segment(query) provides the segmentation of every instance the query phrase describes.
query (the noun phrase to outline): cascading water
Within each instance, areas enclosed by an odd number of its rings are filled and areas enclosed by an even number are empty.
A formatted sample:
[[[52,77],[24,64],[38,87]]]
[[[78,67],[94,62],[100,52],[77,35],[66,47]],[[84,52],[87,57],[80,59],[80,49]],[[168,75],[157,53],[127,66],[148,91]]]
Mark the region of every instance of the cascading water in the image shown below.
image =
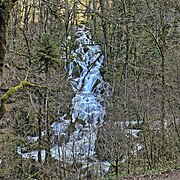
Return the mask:
[[[100,68],[103,66],[104,58],[100,49],[99,45],[92,41],[90,33],[83,25],[82,27],[77,29],[76,36],[76,49],[72,52],[73,60],[69,64],[68,71],[69,75],[68,79],[75,93],[75,95],[72,100],[72,104],[71,119],[66,119],[66,115],[60,118],[60,122],[52,122],[51,127],[52,136],[51,139],[52,144],[51,151],[51,155],[54,159],[61,160],[69,164],[74,164],[74,162],[82,163],[79,172],[88,172],[88,168],[93,167],[93,172],[98,174],[103,171],[107,171],[111,165],[108,161],[100,162],[95,155],[95,141],[97,138],[97,132],[98,128],[103,122],[105,114],[105,105],[108,97],[110,97],[112,92],[109,84],[103,80],[103,78],[100,73]],[[116,124],[125,125],[125,131],[126,136],[132,136],[136,138],[141,130],[133,129],[129,129],[128,121],[117,120]],[[38,151],[28,151],[26,147],[22,148],[18,147],[17,151],[25,158],[33,158],[38,160]],[[130,152],[135,156],[136,156],[143,147],[139,143],[135,142]],[[28,137],[26,138],[33,143],[38,141],[39,137]],[[42,149],[41,152],[41,160],[45,160],[46,151]],[[125,153],[122,162],[123,164],[129,157]],[[132,124],[143,123],[138,121],[131,121]],[[43,131],[42,135],[43,137],[47,134]],[[81,177],[81,173],[77,176]],[[73,130],[71,129],[73,124]],[[23,151],[27,153],[22,153]]]
[[[103,63],[104,59],[101,51],[99,46],[92,40],[89,31],[85,30],[84,26],[81,28],[79,28],[76,34],[77,36],[76,42],[78,45],[78,47],[73,54],[74,60],[70,63],[69,68],[69,79],[72,86],[76,94],[72,101],[72,120],[74,121],[78,118],[82,119],[87,123],[94,124],[94,125],[98,123],[103,121],[105,113],[105,108],[103,105],[104,100],[101,95],[102,93],[103,87],[105,83],[100,73],[100,69]],[[74,67],[78,68],[80,73],[79,77],[73,76],[73,71]]]
[[[67,120],[65,116],[61,117],[61,122],[54,122],[51,126],[53,136],[51,140],[55,144],[51,149],[51,156],[59,160],[63,160],[72,164],[74,161],[83,163],[84,168],[88,163],[87,158],[93,159],[93,163],[99,164],[100,163],[95,157],[95,144],[97,129],[98,125],[103,122],[104,117],[105,113],[105,109],[104,102],[106,97],[110,96],[110,88],[109,84],[104,81],[100,73],[100,69],[102,66],[104,59],[100,48],[91,38],[90,32],[83,26],[80,28],[78,28],[76,33],[77,39],[76,38],[77,49],[73,53],[73,60],[69,64],[69,80],[75,93],[75,95],[72,101],[72,120]],[[26,148],[21,148],[19,147],[17,152],[26,158],[32,157],[37,160],[38,158],[38,151],[32,151],[28,153],[22,153],[22,150],[26,150]],[[68,127],[73,123],[75,124],[74,132],[73,130],[69,136]],[[34,142],[38,140],[38,137],[28,137],[31,142]],[[101,164],[101,169],[103,166],[105,171],[110,164],[106,163]],[[46,159],[45,158],[45,150],[41,151],[42,160]],[[83,125],[75,121],[80,118],[85,124]],[[57,145],[56,140],[60,141],[62,138],[65,139],[62,143]],[[75,68],[80,72],[78,77],[74,72]]]

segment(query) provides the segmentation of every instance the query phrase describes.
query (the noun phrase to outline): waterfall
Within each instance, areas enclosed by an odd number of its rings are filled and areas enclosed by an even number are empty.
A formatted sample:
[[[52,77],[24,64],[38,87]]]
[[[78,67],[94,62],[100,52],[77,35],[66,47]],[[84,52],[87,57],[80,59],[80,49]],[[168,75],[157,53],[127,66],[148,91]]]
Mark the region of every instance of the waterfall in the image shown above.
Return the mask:
[[[93,164],[101,164],[101,169],[107,171],[110,164],[107,162],[100,162],[96,159],[95,154],[95,143],[98,126],[103,122],[105,114],[105,99],[111,95],[110,88],[109,84],[103,80],[103,78],[100,73],[100,69],[103,65],[104,57],[101,50],[99,45],[93,41],[90,32],[83,26],[78,28],[76,34],[76,42],[77,48],[72,52],[73,60],[69,64],[68,72],[69,74],[68,79],[75,93],[75,95],[72,100],[72,119],[66,119],[66,115],[60,118],[60,122],[54,122],[51,126],[53,136],[52,136],[51,140],[53,144],[51,151],[51,156],[56,159],[65,161],[69,163],[78,162],[83,163],[83,169],[90,165],[88,159],[93,159]],[[22,153],[22,151],[26,151],[26,147],[22,148],[18,147],[17,151],[25,158],[31,157],[37,160],[38,158],[38,151],[31,151],[27,153]],[[37,136],[35,137],[28,137],[30,142],[35,142],[40,138]],[[74,122],[74,129],[69,135],[68,129]],[[45,150],[41,151],[42,160],[46,159],[45,158]],[[79,123],[76,119],[80,119],[85,123],[83,124]],[[60,145],[57,142],[62,141]],[[73,71],[78,71],[78,74]]]
[[[60,118],[59,122],[56,121],[51,124],[51,157],[55,159],[71,165],[75,163],[79,163],[82,165],[78,170],[80,177],[82,172],[86,172],[90,169],[95,173],[99,174],[101,172],[108,171],[110,164],[107,160],[102,162],[96,157],[95,148],[95,142],[97,138],[97,130],[102,124],[104,120],[106,103],[111,95],[112,90],[109,83],[105,82],[100,72],[101,67],[103,67],[104,57],[99,45],[93,41],[90,32],[83,26],[78,28],[75,35],[76,37],[75,43],[76,47],[72,52],[72,60],[66,60],[66,65],[68,61],[68,68],[66,67],[68,71],[68,80],[70,83],[75,94],[72,100],[71,119],[68,119],[65,114]],[[134,120],[129,121],[117,120],[114,125],[120,124],[119,128],[124,128],[124,138],[131,136],[136,140],[141,129],[130,129],[128,124],[135,125],[143,122]],[[18,147],[17,152],[25,158],[33,158],[38,161],[38,150],[30,150],[29,152],[27,147]],[[139,142],[134,141],[130,152],[133,156],[137,156],[139,151],[144,147]],[[38,142],[39,136],[32,137],[28,136],[27,138],[30,143]],[[45,160],[46,150],[42,148],[41,153],[42,162]],[[122,162],[123,163],[127,161],[129,157],[124,150]],[[45,130],[42,134],[42,140],[46,135]],[[69,36],[66,41],[71,40]],[[97,172],[94,172],[95,168]]]
[[[90,123],[95,125],[99,122],[103,122],[104,117],[105,113],[104,100],[102,96],[101,96],[105,90],[103,86],[108,83],[104,82],[103,78],[100,73],[100,69],[102,66],[104,59],[102,52],[99,46],[92,40],[90,32],[87,29],[86,31],[84,26],[80,27],[82,28],[78,28],[76,35],[77,37],[76,41],[77,47],[73,54],[74,59],[69,66],[69,80],[76,94],[72,101],[72,120],[75,121],[77,117],[88,123]],[[72,73],[75,67],[79,70],[79,77],[78,77]]]

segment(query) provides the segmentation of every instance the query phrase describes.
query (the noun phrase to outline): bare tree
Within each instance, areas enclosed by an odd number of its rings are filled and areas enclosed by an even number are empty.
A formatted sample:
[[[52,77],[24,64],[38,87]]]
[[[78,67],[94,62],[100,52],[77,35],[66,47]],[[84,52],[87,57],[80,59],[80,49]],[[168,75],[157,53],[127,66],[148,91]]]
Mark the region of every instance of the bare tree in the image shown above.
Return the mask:
[[[0,2],[0,22],[1,20],[0,29],[0,78],[2,82],[3,71],[3,67],[5,62],[5,54],[8,48],[7,40],[8,36],[7,38],[8,32],[8,22],[10,17],[10,13],[15,4],[15,2],[18,0],[6,0],[2,1],[2,0]]]

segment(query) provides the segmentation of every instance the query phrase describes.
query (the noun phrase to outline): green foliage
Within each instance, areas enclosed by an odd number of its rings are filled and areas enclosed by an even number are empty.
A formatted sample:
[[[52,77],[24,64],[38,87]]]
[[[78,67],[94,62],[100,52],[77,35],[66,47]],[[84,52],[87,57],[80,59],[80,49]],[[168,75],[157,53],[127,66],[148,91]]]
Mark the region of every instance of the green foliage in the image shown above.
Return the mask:
[[[36,53],[35,58],[37,59],[33,62],[37,63],[34,65],[39,65],[39,70],[41,71],[46,70],[46,71],[51,67],[57,67],[55,66],[62,62],[60,58],[59,49],[58,43],[52,35],[48,34],[43,34],[39,39],[34,42],[34,44],[36,48]]]

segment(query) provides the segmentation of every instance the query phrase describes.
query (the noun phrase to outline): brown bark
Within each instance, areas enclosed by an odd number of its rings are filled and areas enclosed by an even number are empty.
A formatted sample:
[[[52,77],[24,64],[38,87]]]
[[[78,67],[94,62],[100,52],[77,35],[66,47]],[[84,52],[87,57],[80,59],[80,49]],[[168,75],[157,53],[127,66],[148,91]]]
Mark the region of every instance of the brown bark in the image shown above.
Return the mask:
[[[2,80],[3,74],[3,68],[5,61],[5,54],[7,50],[7,42],[8,26],[8,21],[10,16],[10,12],[14,5],[17,0],[0,0],[0,80]]]

